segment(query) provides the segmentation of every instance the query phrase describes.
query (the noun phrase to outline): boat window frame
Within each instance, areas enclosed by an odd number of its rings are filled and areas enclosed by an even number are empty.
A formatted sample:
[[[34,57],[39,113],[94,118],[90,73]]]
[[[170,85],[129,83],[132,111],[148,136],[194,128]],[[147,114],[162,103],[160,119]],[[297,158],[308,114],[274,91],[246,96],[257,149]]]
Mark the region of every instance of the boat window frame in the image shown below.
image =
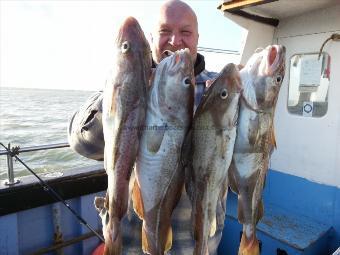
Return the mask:
[[[308,88],[312,90],[313,88],[321,86],[322,77],[327,69],[328,73],[327,76],[328,80],[325,98],[324,101],[307,100],[303,102],[299,99],[296,105],[291,105],[292,98],[290,98],[292,86],[296,86],[297,85],[292,85],[291,81],[292,75],[292,61],[295,57],[300,56],[309,56],[314,55],[318,58],[319,52],[308,52],[296,53],[291,56],[288,63],[289,63],[288,87],[287,100],[287,110],[291,115],[303,117],[321,118],[327,115],[328,111],[329,98],[330,80],[331,56],[328,52],[323,51],[321,54],[323,61],[321,64],[322,72],[320,75],[320,81],[318,85],[302,86],[296,83],[294,83],[298,85],[299,89],[303,88],[308,89]],[[306,94],[316,92],[316,91],[309,92],[305,92]],[[301,75],[301,73],[298,74]],[[312,97],[312,95],[309,96]]]

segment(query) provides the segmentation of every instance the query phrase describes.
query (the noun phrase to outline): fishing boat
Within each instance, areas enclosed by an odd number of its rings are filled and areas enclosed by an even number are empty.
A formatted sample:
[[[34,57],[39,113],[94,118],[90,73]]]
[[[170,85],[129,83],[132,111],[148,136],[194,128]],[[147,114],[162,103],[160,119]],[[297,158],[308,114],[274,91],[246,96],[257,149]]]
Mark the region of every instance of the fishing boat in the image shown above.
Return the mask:
[[[324,255],[331,254],[340,246],[340,179],[339,162],[340,158],[339,145],[340,125],[339,112],[340,106],[337,98],[340,92],[339,84],[340,52],[340,2],[335,0],[315,1],[292,1],[288,0],[270,1],[252,0],[254,1],[225,1],[219,7],[226,17],[248,30],[240,62],[244,64],[258,47],[264,47],[270,44],[280,44],[286,46],[286,74],[280,92],[276,108],[274,124],[277,146],[272,155],[264,191],[264,216],[257,226],[257,236],[260,241],[261,254],[269,255],[302,254]],[[237,197],[229,191],[227,205],[227,214],[223,236],[218,254],[237,254],[242,228],[237,219]]]
[[[257,236],[260,242],[261,255],[281,255],[290,254],[319,255],[340,254],[340,148],[340,120],[339,116],[340,102],[337,97],[340,93],[340,13],[340,4],[338,0],[324,0],[320,1],[308,0],[295,1],[287,0],[229,0],[222,3],[217,7],[222,15],[236,23],[248,31],[241,52],[241,65],[245,63],[257,48],[273,44],[280,44],[286,46],[286,75],[280,92],[275,114],[275,130],[277,147],[272,155],[263,195],[265,212],[264,216],[257,226]],[[107,178],[102,164],[65,171],[59,175],[20,177],[20,182],[13,173],[13,159],[20,160],[20,154],[31,151],[68,147],[66,143],[26,148],[10,148],[0,150],[0,157],[7,157],[8,169],[8,180],[0,183],[0,254],[16,255],[23,254],[91,254],[101,242],[101,221],[93,205],[94,196],[103,196],[107,187]],[[229,191],[227,201],[227,211],[222,239],[217,254],[230,255],[237,254],[243,227],[237,221],[237,197]]]

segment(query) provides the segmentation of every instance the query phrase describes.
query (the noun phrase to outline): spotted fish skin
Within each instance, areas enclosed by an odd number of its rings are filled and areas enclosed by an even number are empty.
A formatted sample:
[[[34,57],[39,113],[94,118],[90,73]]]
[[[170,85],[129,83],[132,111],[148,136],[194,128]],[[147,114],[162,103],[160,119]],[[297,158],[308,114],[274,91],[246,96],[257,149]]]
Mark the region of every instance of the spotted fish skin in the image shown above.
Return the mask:
[[[228,64],[222,70],[204,95],[195,113],[191,135],[190,155],[192,155],[187,168],[186,179],[186,186],[187,192],[192,203],[192,225],[195,242],[194,255],[203,255],[208,254],[208,238],[214,236],[218,223],[216,217],[216,213],[217,205],[226,199],[228,184],[227,171],[231,162],[236,135],[236,128],[238,113],[241,84],[239,72],[237,68],[234,64]]]
[[[114,46],[115,50],[113,62],[113,68],[111,76],[107,81],[103,94],[103,106],[102,121],[105,144],[104,153],[104,164],[108,178],[108,186],[106,198],[95,198],[95,205],[102,219],[105,244],[104,254],[108,254],[113,255],[122,253],[122,240],[120,228],[120,222],[122,218],[126,213],[129,199],[129,181],[138,150],[142,126],[144,125],[146,108],[146,93],[149,82],[151,71],[151,53],[149,45],[137,20],[132,17],[128,17],[121,26],[117,35]]]
[[[184,170],[181,161],[181,155],[183,143],[192,121],[194,98],[194,80],[193,65],[191,59],[189,49],[174,52],[171,56],[164,58],[156,68],[152,85],[148,99],[148,105],[145,129],[142,136],[140,150],[137,158],[135,171],[136,181],[133,190],[133,202],[135,211],[143,221],[142,234],[142,246],[144,253],[155,255],[162,255],[171,248],[172,242],[171,215],[181,196],[184,184]]]
[[[246,65],[241,71],[241,77],[243,89],[240,106],[237,134],[237,138],[235,144],[233,158],[229,171],[229,181],[231,189],[238,194],[238,220],[243,226],[243,233],[238,255],[259,255],[259,245],[256,235],[256,225],[263,215],[262,193],[271,154],[276,145],[273,125],[275,108],[279,92],[285,73],[285,47],[278,45],[271,45],[262,50],[258,50],[249,60]]]

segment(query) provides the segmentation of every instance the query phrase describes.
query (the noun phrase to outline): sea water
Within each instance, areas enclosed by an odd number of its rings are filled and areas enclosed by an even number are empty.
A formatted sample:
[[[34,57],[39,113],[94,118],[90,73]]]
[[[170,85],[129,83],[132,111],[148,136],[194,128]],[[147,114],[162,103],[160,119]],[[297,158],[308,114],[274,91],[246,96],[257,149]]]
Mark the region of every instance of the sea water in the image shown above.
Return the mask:
[[[88,91],[62,90],[38,89],[16,88],[10,88],[0,87],[0,142],[7,146],[9,142],[13,146],[20,146],[21,148],[29,146],[35,146],[67,142],[67,126],[72,115],[86,100],[94,92]],[[36,172],[45,174],[58,172],[74,168],[97,164],[99,162],[82,157],[67,147],[58,149],[21,153],[17,156],[22,160],[31,168]],[[13,164],[15,177],[30,175],[30,174],[21,163],[14,160]],[[7,179],[7,162],[6,155],[0,155],[0,179]],[[0,150],[4,150],[1,145]]]

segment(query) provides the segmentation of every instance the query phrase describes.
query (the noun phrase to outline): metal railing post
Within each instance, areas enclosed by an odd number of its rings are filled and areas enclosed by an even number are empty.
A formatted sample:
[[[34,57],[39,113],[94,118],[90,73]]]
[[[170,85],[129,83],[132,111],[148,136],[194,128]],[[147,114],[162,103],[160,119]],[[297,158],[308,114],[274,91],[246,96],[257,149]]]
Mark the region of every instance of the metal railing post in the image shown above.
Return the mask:
[[[13,159],[13,158],[10,152],[8,152],[7,155],[7,159],[8,175],[8,179],[4,181],[5,185],[10,186],[14,185],[20,182],[20,180],[15,178],[14,177]],[[9,151],[11,150],[10,146],[10,142],[8,145],[8,149]]]
[[[8,143],[8,147],[7,147],[2,143],[0,142],[1,146],[2,146],[6,149],[4,150],[0,150],[0,156],[5,155],[7,156],[8,177],[8,179],[4,180],[3,183],[8,186],[11,186],[20,183],[20,179],[14,178],[14,176],[13,157],[20,152],[21,153],[36,151],[54,149],[60,148],[69,147],[69,143],[61,143],[45,145],[37,146],[26,147],[22,148],[18,147],[18,146],[11,149],[10,143]]]

